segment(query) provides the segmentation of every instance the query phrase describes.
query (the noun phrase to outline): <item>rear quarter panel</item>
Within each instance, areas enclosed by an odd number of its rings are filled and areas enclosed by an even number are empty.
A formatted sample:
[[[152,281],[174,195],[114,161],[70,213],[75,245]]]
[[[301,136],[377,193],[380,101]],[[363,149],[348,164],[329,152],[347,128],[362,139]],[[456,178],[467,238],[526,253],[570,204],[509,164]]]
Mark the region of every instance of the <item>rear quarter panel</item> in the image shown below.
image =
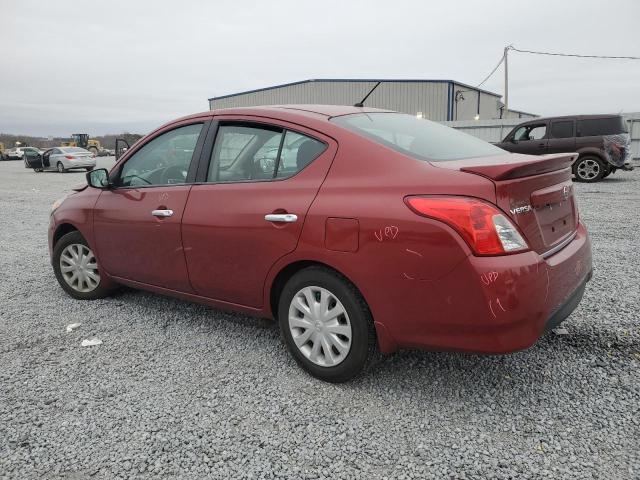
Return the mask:
[[[423,318],[415,301],[402,302],[408,291],[423,290],[418,296],[429,294],[428,283],[435,282],[453,269],[470,255],[469,247],[451,228],[440,222],[419,216],[411,211],[404,202],[406,195],[435,194],[451,194],[468,195],[495,201],[494,185],[483,177],[434,167],[425,162],[411,158],[357,136],[345,134],[329,173],[308,213],[297,250],[274,265],[268,280],[267,286],[282,268],[295,261],[308,260],[324,263],[338,270],[353,282],[367,301],[377,324],[382,324],[392,337],[411,328]],[[356,219],[359,227],[357,251],[336,251],[328,249],[325,243],[327,218]]]

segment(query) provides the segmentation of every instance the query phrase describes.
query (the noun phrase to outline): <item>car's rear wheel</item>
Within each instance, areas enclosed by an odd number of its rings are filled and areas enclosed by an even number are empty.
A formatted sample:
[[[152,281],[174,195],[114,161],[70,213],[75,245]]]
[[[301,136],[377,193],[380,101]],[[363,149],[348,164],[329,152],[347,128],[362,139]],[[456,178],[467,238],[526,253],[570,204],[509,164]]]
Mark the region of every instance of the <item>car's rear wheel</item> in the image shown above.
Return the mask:
[[[599,181],[604,177],[606,170],[604,162],[600,158],[593,156],[585,156],[578,159],[575,163],[573,172],[577,180],[584,182],[591,183]]]
[[[54,248],[52,262],[56,277],[61,287],[71,296],[76,299],[91,300],[105,297],[110,291],[109,281],[101,275],[99,266],[94,253],[84,238],[77,230],[63,236],[56,244]]]
[[[65,173],[66,171],[62,162],[58,162],[57,165],[57,171],[60,173]]]
[[[354,285],[341,275],[328,269],[320,267],[310,267],[296,273],[285,285],[279,300],[278,315],[281,334],[288,349],[298,364],[308,372],[319,379],[335,383],[347,381],[358,375],[369,366],[377,355],[377,343],[372,316],[366,303]]]

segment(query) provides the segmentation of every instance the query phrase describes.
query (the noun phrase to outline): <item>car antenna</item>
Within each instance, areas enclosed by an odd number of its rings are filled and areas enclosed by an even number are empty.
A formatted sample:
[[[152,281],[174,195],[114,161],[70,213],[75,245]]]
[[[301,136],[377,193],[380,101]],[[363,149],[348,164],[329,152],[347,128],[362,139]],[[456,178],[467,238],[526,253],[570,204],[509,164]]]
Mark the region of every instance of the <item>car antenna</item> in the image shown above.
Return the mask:
[[[373,92],[381,83],[379,80],[376,84],[367,94],[361,101],[355,104],[354,103],[354,107],[363,107],[364,105],[364,103],[367,99]]]

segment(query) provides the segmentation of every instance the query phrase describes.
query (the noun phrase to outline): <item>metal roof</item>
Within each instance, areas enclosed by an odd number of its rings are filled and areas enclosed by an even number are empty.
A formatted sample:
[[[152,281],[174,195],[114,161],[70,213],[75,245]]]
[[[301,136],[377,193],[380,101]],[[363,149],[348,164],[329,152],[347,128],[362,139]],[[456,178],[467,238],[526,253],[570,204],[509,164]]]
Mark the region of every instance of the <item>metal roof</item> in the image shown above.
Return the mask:
[[[324,82],[328,83],[333,82],[370,82],[393,83],[446,83],[459,85],[463,87],[478,91],[497,97],[502,96],[493,92],[468,85],[464,83],[453,80],[443,79],[308,79],[304,80],[266,87],[230,94],[209,98],[209,101],[221,99],[248,94],[291,86],[314,82]]]

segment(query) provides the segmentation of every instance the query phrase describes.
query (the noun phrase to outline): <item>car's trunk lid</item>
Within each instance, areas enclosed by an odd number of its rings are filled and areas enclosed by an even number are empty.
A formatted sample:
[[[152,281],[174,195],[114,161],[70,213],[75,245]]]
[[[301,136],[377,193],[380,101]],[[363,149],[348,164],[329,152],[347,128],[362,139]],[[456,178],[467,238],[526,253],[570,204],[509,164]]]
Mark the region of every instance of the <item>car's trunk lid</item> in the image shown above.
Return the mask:
[[[437,167],[448,168],[486,177],[494,183],[496,192],[496,203],[520,229],[533,250],[541,254],[551,251],[573,235],[578,226],[578,215],[572,183],[570,167],[578,154],[555,154],[536,157],[525,155],[512,154],[493,157],[476,158],[433,163]]]

